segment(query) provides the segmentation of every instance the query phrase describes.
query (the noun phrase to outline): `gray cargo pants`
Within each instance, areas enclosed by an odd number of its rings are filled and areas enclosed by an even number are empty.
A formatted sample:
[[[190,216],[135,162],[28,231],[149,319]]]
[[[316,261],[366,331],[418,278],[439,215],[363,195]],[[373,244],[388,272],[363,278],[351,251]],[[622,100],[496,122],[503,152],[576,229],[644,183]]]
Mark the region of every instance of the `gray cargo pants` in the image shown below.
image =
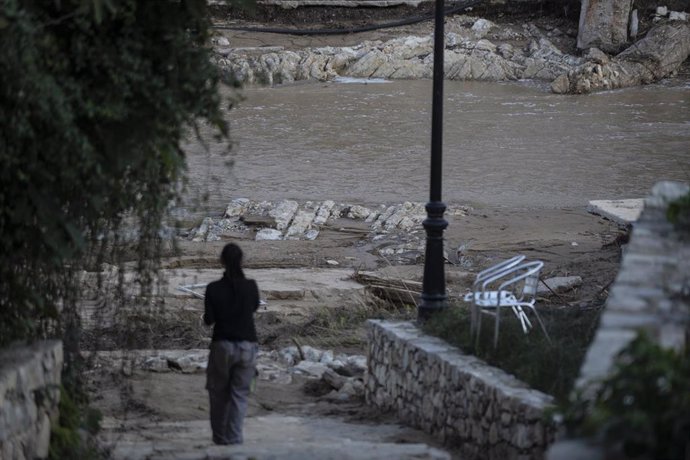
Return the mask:
[[[206,388],[209,392],[210,406],[210,419],[213,436],[213,442],[217,444],[238,444],[243,442],[242,429],[243,421],[247,408],[247,400],[252,380],[255,376],[255,363],[259,344],[247,341],[233,342],[221,340],[212,342],[207,367],[207,379]]]

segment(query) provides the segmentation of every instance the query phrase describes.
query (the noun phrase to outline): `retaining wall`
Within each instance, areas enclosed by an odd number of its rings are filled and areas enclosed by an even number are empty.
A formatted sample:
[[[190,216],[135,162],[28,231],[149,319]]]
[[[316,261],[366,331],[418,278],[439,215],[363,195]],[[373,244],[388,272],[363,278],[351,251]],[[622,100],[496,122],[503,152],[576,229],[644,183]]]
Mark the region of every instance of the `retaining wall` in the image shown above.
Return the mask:
[[[544,422],[544,409],[551,405],[552,397],[533,389],[502,370],[492,367],[475,357],[464,354],[441,339],[425,335],[413,323],[370,320],[369,325],[368,374],[365,381],[365,395],[368,403],[381,409],[395,411],[402,421],[439,437],[447,444],[460,446],[467,458],[508,459],[541,459],[546,448],[553,439],[556,428]]]
[[[645,199],[644,207],[639,219],[634,223],[630,241],[624,253],[620,270],[613,285],[600,321],[599,327],[581,368],[577,386],[586,391],[592,392],[598,381],[606,377],[611,372],[616,355],[636,337],[638,331],[643,330],[662,346],[680,349],[687,343],[690,325],[690,238],[683,232],[679,231],[666,218],[668,203],[686,194],[690,189],[689,185],[673,182],[659,182],[652,189],[651,195]]]
[[[0,351],[0,460],[22,460],[48,457],[51,424],[58,415],[58,408],[63,357],[62,343],[58,341],[46,341],[27,346],[12,346]]]
[[[686,231],[680,231],[667,220],[666,214],[669,203],[688,193],[690,187],[686,184],[671,182],[659,182],[652,189],[651,195],[645,199],[644,208],[638,220],[634,223],[630,241],[624,253],[620,270],[610,292],[597,332],[580,369],[580,376],[576,384],[586,397],[594,397],[601,381],[610,375],[613,370],[616,357],[637,335],[639,331],[645,331],[649,336],[663,347],[681,349],[690,343],[690,237]],[[552,460],[602,460],[607,458],[603,448],[592,440],[560,440],[549,449],[548,458]]]

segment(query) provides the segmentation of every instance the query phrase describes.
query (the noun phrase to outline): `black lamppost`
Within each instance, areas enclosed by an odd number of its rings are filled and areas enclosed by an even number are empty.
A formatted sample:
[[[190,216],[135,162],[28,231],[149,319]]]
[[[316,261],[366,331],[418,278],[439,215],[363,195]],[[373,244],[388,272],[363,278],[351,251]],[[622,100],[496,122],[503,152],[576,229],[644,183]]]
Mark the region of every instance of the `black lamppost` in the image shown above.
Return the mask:
[[[422,302],[418,310],[418,321],[423,322],[432,315],[447,306],[447,295],[445,285],[444,258],[443,249],[443,233],[448,224],[444,217],[446,206],[441,200],[442,182],[442,143],[444,62],[444,0],[436,0],[435,11],[432,118],[431,154],[430,199],[426,206],[427,217],[423,223],[427,235],[423,284]]]

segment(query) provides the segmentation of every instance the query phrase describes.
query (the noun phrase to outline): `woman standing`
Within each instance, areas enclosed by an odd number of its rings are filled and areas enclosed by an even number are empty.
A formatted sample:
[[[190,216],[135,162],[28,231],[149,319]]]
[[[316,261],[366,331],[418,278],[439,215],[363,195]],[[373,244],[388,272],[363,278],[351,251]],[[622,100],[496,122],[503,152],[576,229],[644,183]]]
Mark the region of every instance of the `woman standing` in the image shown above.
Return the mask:
[[[210,419],[214,443],[223,445],[232,444],[239,444],[243,442],[242,428],[251,382],[255,375],[255,363],[258,350],[258,343],[253,316],[259,305],[259,294],[256,282],[245,278],[242,268],[242,251],[236,244],[230,243],[223,248],[220,259],[225,268],[224,276],[220,280],[210,283],[206,288],[204,321],[208,325],[214,325],[207,370],[207,381],[206,388],[209,392],[210,406]]]

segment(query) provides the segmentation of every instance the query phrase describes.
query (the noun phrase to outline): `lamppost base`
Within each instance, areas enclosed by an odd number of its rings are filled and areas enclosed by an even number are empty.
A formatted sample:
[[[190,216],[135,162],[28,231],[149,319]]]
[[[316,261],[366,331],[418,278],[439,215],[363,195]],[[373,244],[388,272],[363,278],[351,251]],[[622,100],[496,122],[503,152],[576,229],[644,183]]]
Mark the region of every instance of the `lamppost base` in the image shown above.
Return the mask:
[[[418,308],[417,322],[421,324],[425,323],[429,319],[436,314],[442,311],[447,308],[447,296],[440,296],[436,298],[425,298],[422,295],[422,304]]]

